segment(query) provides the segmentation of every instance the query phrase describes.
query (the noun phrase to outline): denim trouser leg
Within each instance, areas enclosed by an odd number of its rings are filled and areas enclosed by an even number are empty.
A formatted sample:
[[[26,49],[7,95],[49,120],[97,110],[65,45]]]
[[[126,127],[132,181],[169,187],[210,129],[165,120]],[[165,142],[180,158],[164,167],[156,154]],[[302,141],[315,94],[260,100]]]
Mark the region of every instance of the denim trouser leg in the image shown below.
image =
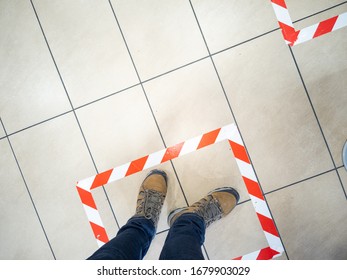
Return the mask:
[[[202,218],[196,214],[187,213],[180,216],[173,224],[170,229],[160,256],[160,260],[202,260],[204,259],[201,248],[204,242],[205,234],[205,224],[203,218]]]
[[[147,252],[156,231],[152,221],[142,217],[132,217],[119,231],[116,236],[97,250],[93,255],[87,259],[91,260],[140,260],[144,257]]]

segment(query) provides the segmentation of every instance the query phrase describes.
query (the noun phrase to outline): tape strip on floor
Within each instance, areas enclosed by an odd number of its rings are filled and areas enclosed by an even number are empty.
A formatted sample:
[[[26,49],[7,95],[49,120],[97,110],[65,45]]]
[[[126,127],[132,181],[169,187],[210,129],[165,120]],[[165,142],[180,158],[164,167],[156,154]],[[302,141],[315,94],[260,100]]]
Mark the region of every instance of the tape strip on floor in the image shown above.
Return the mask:
[[[284,248],[266,202],[263,195],[239,132],[235,124],[230,124],[173,146],[137,159],[130,162],[88,178],[78,182],[76,187],[86,213],[89,222],[99,247],[109,241],[109,239],[92,194],[92,190],[125,177],[152,167],[173,159],[198,150],[205,147],[225,140],[229,142],[231,148],[247,190],[250,196],[253,205],[269,246],[259,250],[234,259],[245,259],[260,260],[271,259],[282,254]]]
[[[347,26],[347,12],[337,16],[328,19],[311,26],[304,28],[300,30],[295,30],[294,25],[291,19],[285,0],[271,0],[272,5],[284,38],[284,39],[288,45],[293,46],[306,42],[315,38]]]

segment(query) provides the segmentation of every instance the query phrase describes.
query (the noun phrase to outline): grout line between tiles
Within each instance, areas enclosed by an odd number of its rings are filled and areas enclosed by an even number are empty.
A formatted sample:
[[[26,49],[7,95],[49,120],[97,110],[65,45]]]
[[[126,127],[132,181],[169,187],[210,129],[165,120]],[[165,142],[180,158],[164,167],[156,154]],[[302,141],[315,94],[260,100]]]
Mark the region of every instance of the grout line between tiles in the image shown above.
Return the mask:
[[[44,235],[49,247],[54,259],[56,260],[56,256],[55,255],[47,234],[44,227],[41,219],[39,214],[32,196],[30,190],[26,181],[18,160],[13,148],[11,141],[9,136],[7,136],[7,132],[5,128],[4,124],[1,118],[0,117],[0,121],[4,131],[13,156],[15,160],[17,166],[20,173],[25,186],[27,192],[29,196],[30,200],[35,212],[39,222]]]
[[[9,134],[8,135],[8,136],[12,136],[26,130],[37,126],[47,122],[53,120],[57,118],[73,112],[73,110],[70,110],[52,117],[49,118],[39,122],[26,127],[16,131]]]
[[[201,61],[209,58],[209,56],[206,56],[201,58],[188,63],[173,69],[158,75],[150,78],[142,82],[143,84],[149,82],[153,80],[161,77],[171,73],[177,71],[181,69],[189,66],[192,65]]]
[[[156,233],[156,235],[158,235],[169,231],[169,229],[165,229],[167,230],[163,230]]]
[[[252,166],[253,166],[254,172],[259,184],[262,193],[264,194],[263,188],[262,187],[256,171],[249,153],[243,137],[236,118],[230,102],[228,97],[224,86],[220,77],[219,73],[215,64],[209,48],[205,37],[195,11],[192,3],[191,0],[189,0],[194,16],[202,37],[205,44],[217,76],[225,98],[229,108],[232,116],[238,129],[246,151]],[[272,212],[265,196],[265,194],[264,197],[265,201],[268,206],[269,211],[275,226],[284,249],[284,251],[288,259],[289,259],[285,246],[275,220],[272,214]]]
[[[273,32],[280,30],[280,28],[276,28],[266,32],[231,46],[213,53],[211,53],[211,56],[214,56],[249,42],[267,35]],[[179,70],[186,67],[199,62],[205,59],[210,58],[210,55],[206,56],[186,64],[173,69],[153,77],[149,78],[146,80],[142,81],[142,84],[149,82],[155,79],[166,75]],[[141,85],[141,82],[133,85],[102,97],[76,107],[73,109],[77,110],[95,103],[104,99],[106,99],[117,94],[125,91],[134,87]],[[37,123],[13,132],[9,134],[9,136],[13,135],[27,129],[58,117],[68,113],[72,112],[73,110],[71,110],[54,117],[52,117]],[[293,23],[301,21],[336,7],[347,3],[347,1],[336,5],[321,11],[305,17],[295,21]],[[7,137],[1,137],[0,140],[1,140]]]
[[[129,87],[120,91],[111,94],[78,107],[74,108],[71,101],[67,91],[50,48],[42,27],[32,0],[30,0],[31,4],[33,8],[41,29],[43,35],[52,58],[54,63],[57,70],[65,91],[69,100],[72,110],[61,114],[25,128],[0,138],[2,140],[11,136],[24,130],[51,120],[69,113],[73,112],[86,145],[96,170],[98,173],[96,165],[83,132],[75,111],[76,110],[114,95],[118,93],[139,85],[141,85],[149,106],[151,110],[156,123],[163,142],[166,148],[165,142],[161,134],[158,124],[156,120],[148,98],[144,89],[143,84],[150,81],[167,74],[203,60],[210,57],[216,72],[224,93],[226,99],[237,127],[238,125],[223,85],[212,57],[217,54],[227,51],[233,48],[254,40],[261,37],[273,32],[279,30],[279,28],[272,30],[260,35],[222,50],[211,54],[201,29],[197,18],[191,2],[190,3],[199,26],[202,35],[209,53],[209,56],[202,58],[177,68],[167,72],[141,82],[140,78],[136,70],[140,83]],[[342,3],[335,6],[312,15],[295,21],[296,22],[306,19],[317,14],[328,10],[340,5],[347,3],[347,1]],[[118,222],[107,195],[106,191],[104,190],[106,196],[109,203],[118,227],[119,227]],[[131,58],[135,69],[136,69],[135,65],[124,37],[122,31],[121,31],[124,41],[128,49],[129,54]],[[188,203],[186,197],[180,182],[179,183],[182,191],[185,198],[187,205]],[[174,169],[177,179],[179,178],[172,162],[171,163]],[[114,14],[116,18],[116,16],[113,9],[111,2],[109,1]],[[341,184],[342,184],[341,178],[338,173]],[[117,18],[118,27],[120,28]],[[22,180],[25,180],[24,176]],[[246,149],[248,154],[247,147]],[[347,199],[346,192],[345,194]]]
[[[123,92],[133,88],[140,85],[140,83],[136,83],[138,84],[135,84],[125,88],[113,93],[107,95],[92,101],[76,107],[75,110],[78,110],[85,107],[93,104],[102,100],[106,99]]]
[[[124,34],[122,30],[111,1],[109,0],[109,4],[110,6],[120,32],[130,58],[140,84],[145,98],[152,115],[154,121],[161,138],[163,144],[166,149],[167,147],[165,141],[156,118],[153,110],[146,92],[142,82],[133,58],[129,47]],[[171,165],[173,169],[177,179],[184,198],[187,205],[188,207],[188,201],[180,181],[177,174],[176,170],[172,161],[170,160]]]
[[[91,159],[95,169],[97,173],[99,172],[87,141],[83,131],[76,113],[74,108],[70,97],[65,85],[65,83],[58,67],[52,51],[50,47],[42,25],[37,12],[34,5],[33,0],[30,0],[30,1],[38,23],[45,41],[56,70],[63,87],[66,95],[69,101],[73,113],[79,128],[84,141]],[[104,187],[103,186],[103,190],[109,205],[114,218],[116,222],[118,228],[119,228],[119,224],[111,204],[108,196]]]
[[[338,7],[342,5],[347,4],[347,1],[344,1],[344,2],[337,4],[328,8],[322,10],[318,12],[314,13],[310,15],[297,20],[293,21],[293,24],[304,20],[314,16],[318,15],[327,11]]]
[[[241,42],[226,48],[213,53],[210,53],[209,57],[212,56],[214,56],[224,52],[230,50],[234,48],[250,42],[262,37],[270,34],[277,31],[281,30],[280,28],[276,28],[271,30],[256,36]],[[206,45],[208,44],[205,41]]]
[[[282,190],[298,184],[308,181],[315,178],[326,174],[335,171],[337,171],[338,168],[333,168],[328,170],[314,175],[301,180],[295,182],[278,188],[276,189],[265,193],[265,195],[271,194]]]
[[[211,56],[214,56],[249,42],[267,35],[276,31],[280,30],[280,28],[276,28],[266,32],[231,46],[213,53],[211,53]],[[178,67],[143,81],[142,80],[142,84],[146,83],[171,73],[199,62],[205,59],[210,58],[210,55],[206,56],[191,62]],[[141,83],[138,83],[131,86],[125,88],[113,93],[107,95],[100,98],[76,107],[74,110],[77,110],[95,103],[104,99],[106,99],[120,93],[137,86],[141,85]],[[54,117],[52,117],[37,123],[11,133],[8,135],[10,136],[32,127],[43,123],[50,120],[68,113],[72,112],[73,110],[71,110]],[[347,3],[347,1],[336,5],[321,11],[305,17],[295,21],[293,23],[301,21],[336,7]],[[0,140],[4,139],[6,137],[1,137]]]
[[[337,170],[335,162],[330,148],[324,133],[316,111],[315,109],[311,98],[305,82],[301,72],[299,66],[292,49],[289,45],[288,47],[290,52],[296,68],[303,86],[308,100],[310,104],[313,113],[320,131],[324,141],[329,154],[335,170],[340,182],[344,195],[347,201],[347,194],[343,186],[343,184],[339,174]]]

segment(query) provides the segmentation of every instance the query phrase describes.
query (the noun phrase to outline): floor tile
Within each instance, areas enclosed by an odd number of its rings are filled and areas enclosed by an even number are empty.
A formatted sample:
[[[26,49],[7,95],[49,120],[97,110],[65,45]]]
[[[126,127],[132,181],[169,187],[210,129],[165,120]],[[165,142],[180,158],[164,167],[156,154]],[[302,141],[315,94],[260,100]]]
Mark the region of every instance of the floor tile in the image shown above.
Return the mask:
[[[131,53],[133,57],[140,76],[143,81],[191,62],[207,55],[208,53],[204,43],[190,5],[188,1],[169,0],[164,2],[159,0],[154,0],[138,1],[134,0],[128,1],[121,1],[113,0],[112,3],[121,27],[123,31]]]
[[[347,54],[346,49],[347,39],[347,28],[344,28],[294,47],[293,51],[313,105],[335,162],[337,166],[342,165],[341,152],[346,139],[347,131],[347,119],[346,115],[347,99],[346,91],[347,83],[345,78],[347,74]]]
[[[76,121],[73,114],[68,114],[14,135],[10,137],[20,165],[41,219],[54,253],[57,259],[85,259],[89,253],[97,248],[96,243],[75,186],[78,180],[91,176],[95,171]]]
[[[1,15],[0,18],[0,35],[2,39],[0,45],[0,58],[1,62],[0,81],[1,98],[0,99],[0,116],[5,124],[9,134],[72,109],[60,81],[42,34],[33,10],[29,1],[1,1],[0,6]]]
[[[245,187],[235,159],[230,148],[228,141],[224,141],[201,149],[173,160],[173,162],[189,204],[191,204],[197,201],[211,191],[216,188],[229,186],[234,188],[240,193],[240,202],[250,199],[248,193]]]
[[[265,236],[258,220],[253,206],[251,202],[247,202],[239,205],[227,216],[211,225],[206,231],[206,237],[205,245],[210,258],[213,260],[230,259],[245,255],[269,246],[268,245]]]
[[[282,253],[282,255],[278,257],[274,258],[274,260],[282,261],[283,260],[288,260],[288,259],[285,253]]]
[[[76,107],[136,84],[138,80],[130,58],[108,1],[92,1],[84,2],[76,1],[72,2],[67,0],[61,1],[49,1],[35,0],[34,4],[46,35],[51,49],[73,104]]]
[[[82,108],[76,111],[82,128],[98,168],[100,172],[116,167],[159,150],[164,149],[164,146],[144,94],[140,86],[138,86]]]
[[[219,54],[214,57],[215,62],[245,142],[247,148],[264,191],[269,191],[333,168],[332,162],[295,66],[288,48],[282,41],[280,30],[256,40]],[[275,177],[274,174],[282,174]]]
[[[343,185],[346,193],[347,193],[347,170],[343,167],[338,169],[339,175],[341,179]]]
[[[0,126],[0,138],[2,138],[6,136],[6,134],[2,126]]]
[[[19,170],[7,139],[0,140],[0,150],[1,154],[0,161],[0,178],[3,186],[0,190],[1,201],[0,204],[0,213],[1,229],[0,234],[1,244],[0,259],[4,260],[23,259],[52,259],[54,258],[34,208]]]
[[[341,0],[322,0],[310,1],[290,0],[286,0],[287,7],[289,11],[292,20],[295,21],[307,16],[309,16],[313,14],[332,7],[345,1]]]
[[[214,69],[210,59],[207,59],[194,64],[151,81],[144,84],[145,89],[167,146],[175,145],[181,142],[231,123],[234,123],[231,113]]]
[[[235,45],[277,28],[278,28],[278,23],[276,18],[270,1],[246,0],[248,1],[226,0],[211,1],[205,0],[193,0],[192,3],[204,35],[211,53],[214,53],[221,50]]]
[[[336,16],[347,12],[347,4],[343,4],[330,9],[315,15],[307,18],[303,18],[303,19],[299,21],[294,23],[294,25],[297,30],[300,29],[308,27]],[[331,36],[329,35],[323,35],[326,36]]]
[[[347,255],[347,240],[346,236],[347,224],[345,223],[347,216],[346,199],[335,171],[328,173],[271,194],[267,195],[267,199],[281,236],[288,255],[289,259],[346,259]]]

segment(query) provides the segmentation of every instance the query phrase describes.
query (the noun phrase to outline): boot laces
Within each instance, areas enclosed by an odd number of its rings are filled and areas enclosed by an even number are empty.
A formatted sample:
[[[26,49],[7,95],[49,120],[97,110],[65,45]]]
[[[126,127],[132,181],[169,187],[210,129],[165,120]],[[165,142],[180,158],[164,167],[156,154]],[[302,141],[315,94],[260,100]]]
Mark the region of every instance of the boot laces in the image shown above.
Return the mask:
[[[197,202],[193,204],[194,209],[195,207],[195,212],[203,218],[207,227],[214,222],[222,218],[223,212],[220,204],[218,200],[212,196],[210,195],[206,198],[208,199],[204,198]]]
[[[163,193],[153,190],[149,189],[145,189],[145,190],[140,191],[136,211],[136,213],[144,216],[145,218],[153,221],[155,225],[157,225],[162,206],[165,198],[165,196]]]

